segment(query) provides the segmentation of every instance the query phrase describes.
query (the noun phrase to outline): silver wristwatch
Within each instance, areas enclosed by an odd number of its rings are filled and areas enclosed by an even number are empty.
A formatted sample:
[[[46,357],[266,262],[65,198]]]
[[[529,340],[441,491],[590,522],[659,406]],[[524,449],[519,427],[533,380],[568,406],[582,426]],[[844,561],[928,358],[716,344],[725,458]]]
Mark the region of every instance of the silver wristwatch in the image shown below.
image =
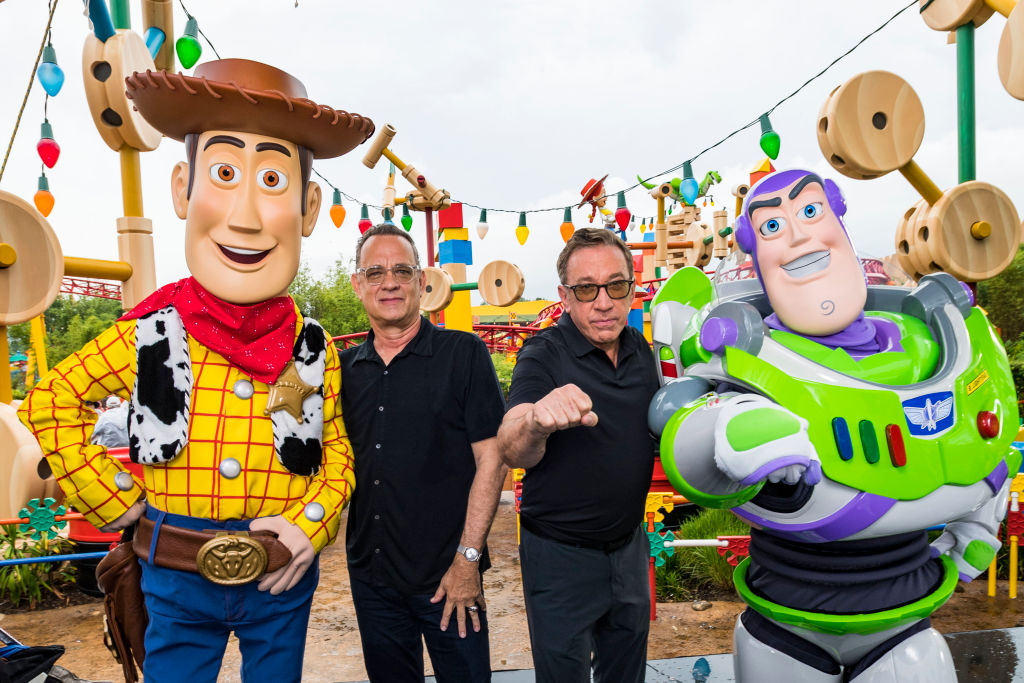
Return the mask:
[[[457,547],[457,552],[463,555],[469,562],[478,562],[481,556],[481,552],[477,548],[463,546],[461,543]]]

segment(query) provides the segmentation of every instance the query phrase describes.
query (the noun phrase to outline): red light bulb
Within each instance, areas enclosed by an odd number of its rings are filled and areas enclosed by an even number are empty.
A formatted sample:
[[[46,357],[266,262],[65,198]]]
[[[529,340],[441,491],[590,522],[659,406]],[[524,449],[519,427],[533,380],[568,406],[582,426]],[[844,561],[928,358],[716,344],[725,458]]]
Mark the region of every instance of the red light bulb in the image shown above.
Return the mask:
[[[45,120],[41,125],[41,137],[37,144],[37,151],[43,163],[49,168],[53,168],[59,158],[60,150],[59,144],[54,141],[52,127],[48,121]]]

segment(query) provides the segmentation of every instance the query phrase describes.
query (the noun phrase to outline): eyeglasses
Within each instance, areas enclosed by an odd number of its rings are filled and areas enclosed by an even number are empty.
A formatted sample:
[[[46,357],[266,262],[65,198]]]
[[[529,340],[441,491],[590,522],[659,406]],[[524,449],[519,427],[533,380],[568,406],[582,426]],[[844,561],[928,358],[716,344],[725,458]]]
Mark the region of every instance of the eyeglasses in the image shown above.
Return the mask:
[[[383,283],[388,272],[392,274],[396,282],[400,284],[408,284],[413,281],[419,269],[417,266],[400,264],[389,268],[381,266],[373,266],[357,269],[356,273],[363,277],[368,284],[376,286]]]
[[[628,280],[617,280],[600,285],[594,284],[562,285],[572,291],[576,299],[580,302],[591,302],[596,299],[601,289],[605,289],[610,299],[622,299],[628,296],[634,282],[633,278]]]

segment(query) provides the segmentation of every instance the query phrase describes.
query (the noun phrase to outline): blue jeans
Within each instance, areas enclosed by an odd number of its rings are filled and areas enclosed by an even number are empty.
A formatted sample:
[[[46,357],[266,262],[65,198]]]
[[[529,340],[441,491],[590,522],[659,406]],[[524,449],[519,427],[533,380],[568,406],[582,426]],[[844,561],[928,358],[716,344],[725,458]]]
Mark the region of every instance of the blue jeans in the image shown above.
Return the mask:
[[[389,587],[373,585],[351,578],[351,590],[361,638],[364,661],[369,680],[375,683],[420,683],[424,682],[423,640],[426,644],[437,683],[473,683],[491,680],[488,634],[485,610],[478,611],[481,630],[475,633],[467,616],[466,638],[459,638],[456,617],[452,616],[446,632],[439,628],[445,600],[434,605],[429,601],[433,594],[405,595]]]
[[[242,657],[241,679],[246,682],[267,681],[282,683],[301,680],[306,632],[312,598],[319,576],[318,557],[295,587],[277,596],[257,590],[258,581],[239,586],[224,586],[212,583],[199,574],[160,567],[148,562],[142,562],[142,585],[149,621],[145,636],[146,655],[144,665],[145,683],[179,682],[199,683],[216,681],[229,634],[233,631],[237,636]],[[145,514],[156,522],[163,515],[163,523],[189,529],[247,530],[251,520],[214,521],[171,514],[149,507]]]

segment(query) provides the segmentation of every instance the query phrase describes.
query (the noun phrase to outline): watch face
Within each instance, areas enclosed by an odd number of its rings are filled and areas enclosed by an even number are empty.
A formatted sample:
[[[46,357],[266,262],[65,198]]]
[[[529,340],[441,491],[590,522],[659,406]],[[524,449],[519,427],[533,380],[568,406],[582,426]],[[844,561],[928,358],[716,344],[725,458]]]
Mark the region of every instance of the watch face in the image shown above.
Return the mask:
[[[465,548],[463,553],[467,560],[473,562],[478,561],[481,555],[481,553],[477,549],[470,547]]]

